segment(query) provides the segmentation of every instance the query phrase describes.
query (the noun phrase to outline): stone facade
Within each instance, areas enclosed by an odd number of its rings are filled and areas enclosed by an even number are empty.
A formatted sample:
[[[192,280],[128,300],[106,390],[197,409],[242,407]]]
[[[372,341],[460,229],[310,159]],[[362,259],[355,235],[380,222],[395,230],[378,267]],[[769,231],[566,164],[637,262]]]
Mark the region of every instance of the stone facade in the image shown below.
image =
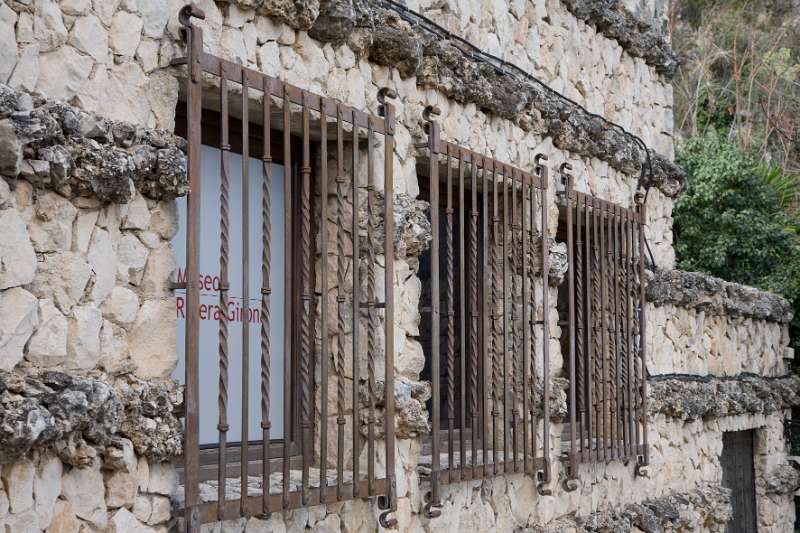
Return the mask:
[[[721,487],[722,433],[755,428],[759,531],[789,531],[794,520],[792,495],[798,484],[783,435],[784,420],[798,400],[798,384],[787,373],[789,305],[778,297],[698,275],[673,271],[672,204],[686,177],[673,161],[671,74],[677,61],[663,35],[664,8],[660,0],[585,2],[574,0],[443,1],[409,0],[405,5],[453,34],[443,35],[393,3],[373,0],[200,0],[206,50],[366,111],[376,111],[378,87],[391,86],[398,94],[394,160],[397,261],[395,267],[398,424],[398,529],[404,531],[722,531],[731,511],[729,493]],[[183,166],[184,142],[173,134],[185,70],[170,63],[184,54],[177,14],[182,0],[9,0],[0,4],[0,453],[0,524],[8,531],[165,531],[179,524],[171,500],[180,500],[175,456],[181,451],[181,388],[169,377],[177,363],[172,239],[177,231],[176,197],[188,191]],[[428,429],[427,384],[419,380],[426,354],[419,340],[420,302],[419,256],[431,240],[425,202],[421,202],[417,143],[423,136],[421,111],[428,104],[438,105],[443,136],[529,170],[536,152],[547,153],[552,170],[569,160],[578,190],[630,207],[638,182],[649,186],[646,234],[657,268],[648,285],[647,323],[651,464],[648,478],[634,476],[632,464],[581,465],[578,491],[564,491],[565,467],[554,460],[552,495],[540,496],[532,479],[518,474],[451,485],[444,488],[442,516],[431,521],[421,514],[426,490],[421,443]],[[379,529],[375,501],[355,501],[203,526],[204,531],[374,531]],[[551,455],[559,456],[565,409],[560,327],[551,327],[551,373],[556,383]],[[557,239],[559,177],[552,171],[547,208],[552,241]],[[550,287],[552,324],[557,323],[556,287]],[[550,257],[564,259],[564,246],[554,241]],[[465,39],[488,55],[470,52],[455,36]],[[652,171],[639,178],[648,154]],[[555,274],[563,274],[564,262],[554,260]]]

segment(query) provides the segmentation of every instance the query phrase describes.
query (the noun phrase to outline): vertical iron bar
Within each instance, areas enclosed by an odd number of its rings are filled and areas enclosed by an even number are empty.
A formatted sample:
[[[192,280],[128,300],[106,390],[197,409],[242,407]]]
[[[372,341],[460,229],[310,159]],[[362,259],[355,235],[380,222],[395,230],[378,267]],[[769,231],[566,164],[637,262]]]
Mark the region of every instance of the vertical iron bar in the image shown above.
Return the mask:
[[[304,506],[308,504],[309,481],[313,434],[313,384],[314,370],[312,360],[311,325],[311,226],[310,185],[310,111],[308,105],[309,94],[304,91],[302,95],[302,139],[301,196],[301,291],[302,311],[300,327],[301,350],[300,371],[302,422],[302,476],[301,499]]]
[[[353,473],[353,498],[359,497],[360,453],[360,367],[359,363],[360,349],[359,329],[361,296],[360,292],[360,252],[358,182],[359,154],[359,139],[358,112],[354,109],[352,113],[352,202],[352,219],[351,223],[353,247],[352,268],[352,333],[353,337],[352,346],[352,368],[353,372],[352,397],[352,435],[353,447],[352,451]]]
[[[270,459],[269,455],[271,422],[269,413],[270,403],[270,302],[271,289],[270,284],[271,251],[270,247],[271,235],[271,206],[270,195],[271,181],[270,177],[271,151],[271,104],[272,82],[269,78],[263,77],[262,122],[263,126],[262,171],[262,264],[261,333],[261,380],[262,416],[262,511],[265,515],[270,512],[270,499],[269,495],[270,479]]]
[[[606,227],[605,221],[606,215],[604,206],[601,202],[595,211],[599,213],[600,223],[598,229],[599,240],[600,288],[599,323],[601,346],[599,354],[601,366],[601,376],[602,398],[601,402],[602,452],[604,460],[608,460],[608,431],[609,427],[608,420],[608,383],[607,370],[608,348],[606,331],[607,317],[607,306],[606,237],[605,233]]]
[[[623,427],[624,455],[629,458],[631,456],[630,435],[630,379],[628,329],[627,281],[628,277],[627,258],[628,251],[627,240],[627,219],[628,209],[621,209],[619,222],[620,256],[619,266],[620,270],[620,292],[619,296],[620,304],[620,345],[622,365],[622,394],[624,398],[623,403]]]
[[[397,510],[395,470],[395,433],[394,354],[394,224],[385,222],[384,226],[385,304],[385,432],[386,456],[386,486],[387,493],[385,505],[389,513]],[[381,110],[384,118],[385,154],[384,181],[384,221],[394,221],[394,214],[393,160],[395,119],[394,108],[390,103],[383,101]],[[381,525],[390,526],[396,524],[396,520],[386,520],[386,515],[382,515]],[[394,93],[387,92],[388,96],[395,97]]]
[[[550,452],[551,443],[550,438],[550,372],[549,347],[550,340],[549,323],[549,243],[547,191],[549,183],[548,168],[543,163],[540,167],[541,186],[541,197],[542,267],[542,276],[543,292],[542,297],[543,319],[543,446],[545,470],[543,483],[547,484],[551,481]],[[539,159],[546,160],[545,156]]]
[[[373,167],[374,161],[373,124],[370,116],[368,120],[368,131],[367,138],[368,150],[367,189],[368,217],[367,238],[368,242],[367,289],[368,314],[367,333],[367,355],[368,375],[367,379],[368,397],[368,452],[367,460],[368,494],[372,496],[374,492],[375,464],[375,339],[375,331],[377,323],[375,288],[375,249],[374,182]]]
[[[604,232],[606,239],[606,292],[607,324],[605,330],[608,341],[608,356],[607,360],[609,418],[608,435],[610,439],[610,459],[617,459],[618,441],[616,433],[617,402],[616,373],[616,341],[614,333],[615,329],[615,308],[613,280],[615,272],[613,258],[614,251],[613,234],[614,206],[607,203],[605,207],[606,221]]]
[[[624,456],[624,436],[622,422],[623,408],[623,390],[621,387],[621,357],[622,351],[619,330],[621,323],[620,317],[619,278],[620,274],[619,263],[620,254],[619,247],[619,228],[620,208],[615,205],[613,221],[613,242],[614,254],[613,258],[614,280],[614,315],[615,357],[615,390],[616,412],[615,428],[616,432],[617,458]]]
[[[219,304],[221,309],[228,310],[229,275],[228,271],[229,253],[229,121],[227,74],[223,66],[221,70],[220,83],[221,137],[220,150],[220,274]],[[219,506],[218,519],[224,520],[223,514],[226,500],[227,454],[227,433],[229,429],[227,412],[229,372],[228,312],[222,312],[220,317],[218,332],[219,371],[218,386],[218,425],[219,437],[218,460],[218,496]]]
[[[446,243],[446,288],[447,310],[447,355],[446,359],[447,369],[447,406],[448,428],[448,481],[455,478],[454,457],[454,433],[455,411],[455,334],[454,311],[454,272],[452,182],[451,148],[449,143],[446,147],[445,159],[446,163]]]
[[[586,195],[586,232],[587,276],[586,306],[587,318],[586,322],[587,368],[588,423],[589,448],[591,459],[595,461],[599,461],[599,441],[597,437],[599,430],[599,386],[598,379],[600,366],[599,345],[599,334],[596,313],[599,306],[598,268],[597,256],[598,252],[597,239],[597,211],[590,197]]]
[[[478,450],[477,440],[479,425],[479,412],[478,395],[479,383],[478,379],[479,359],[479,320],[482,315],[479,313],[478,285],[478,219],[479,215],[477,190],[478,186],[478,168],[475,154],[471,154],[472,159],[471,174],[471,206],[470,219],[471,223],[470,234],[470,356],[470,402],[472,449],[471,463],[473,475],[473,479],[477,478]]]
[[[440,315],[439,258],[439,158],[438,145],[440,136],[438,123],[431,119],[428,123],[429,149],[431,165],[430,174],[430,185],[431,221],[432,236],[430,261],[431,279],[431,361],[432,383],[432,453],[431,492],[430,507],[438,506],[440,497],[440,403],[441,399],[440,388]]]
[[[517,270],[519,263],[519,252],[518,233],[521,229],[517,204],[517,183],[515,178],[519,178],[522,184],[522,179],[517,170],[512,169],[510,178],[511,190],[511,262],[510,266],[511,274],[511,300],[510,305],[511,309],[510,320],[511,346],[511,392],[510,399],[512,412],[511,425],[513,464],[514,473],[519,471],[518,442],[520,417],[518,400],[517,396],[520,390],[518,385],[521,378],[521,366],[519,362],[519,356],[521,352],[517,347],[517,328],[519,295],[517,295],[519,274]]]
[[[344,187],[345,183],[344,174],[344,140],[342,104],[337,104],[337,165],[336,184],[337,206],[336,220],[337,234],[337,499],[344,499],[343,488],[344,432],[346,422],[345,415],[345,384],[344,380],[345,356],[345,312],[344,305],[345,301],[344,290],[346,265],[345,260],[345,254]]]
[[[626,252],[625,264],[626,270],[625,293],[626,319],[626,334],[625,338],[628,357],[628,399],[629,419],[628,423],[629,429],[629,455],[633,456],[635,452],[634,448],[639,444],[634,437],[636,432],[635,425],[636,402],[634,393],[635,375],[635,354],[632,342],[634,331],[632,323],[632,296],[634,273],[632,269],[633,247],[633,238],[632,225],[633,221],[630,210],[626,210],[625,225],[625,234]]]
[[[186,301],[187,305],[185,347],[185,381],[186,385],[185,400],[185,427],[184,450],[185,472],[185,510],[186,532],[197,533],[200,527],[198,513],[199,493],[199,325],[200,288],[198,283],[199,275],[200,241],[202,130],[202,67],[200,62],[203,54],[202,30],[191,23],[191,17],[205,18],[201,11],[193,6],[186,6],[181,12],[181,22],[186,28],[189,75],[187,79],[188,149],[188,176],[190,188],[187,200],[187,237],[186,254],[187,276]]]
[[[499,188],[497,172],[498,163],[493,162],[492,171],[492,196],[493,206],[492,215],[493,229],[491,278],[492,282],[491,314],[492,324],[492,441],[492,461],[493,467],[492,471],[494,475],[498,475],[498,441],[500,409],[499,390],[501,354],[499,353],[501,349],[499,335],[500,322],[498,314],[498,287],[500,283],[498,276],[499,265],[498,250],[500,243],[500,225],[498,197]]]
[[[529,288],[530,288],[528,255],[529,251],[529,238],[532,238],[531,227],[533,220],[533,216],[529,211],[529,203],[528,194],[533,195],[533,184],[531,176],[523,172],[521,176],[521,198],[522,206],[521,235],[522,239],[521,256],[522,298],[522,344],[523,352],[522,375],[522,429],[523,451],[523,473],[530,473],[532,464],[535,464],[535,449],[532,454],[533,462],[529,458],[530,453],[529,442],[529,410],[530,406],[529,395],[529,373],[531,357],[530,342],[531,313],[529,311]]]
[[[459,435],[460,479],[465,480],[466,446],[466,395],[467,391],[466,378],[466,360],[467,356],[466,339],[466,317],[465,242],[465,190],[464,179],[465,175],[464,160],[462,151],[458,149],[459,195],[459,315],[460,386],[459,397],[460,405],[460,426]]]
[[[244,318],[242,322],[242,403],[241,407],[242,417],[241,456],[240,460],[241,476],[240,508],[242,516],[247,516],[248,480],[248,472],[249,458],[248,454],[249,404],[249,308],[250,304],[249,297],[250,282],[249,275],[249,115],[249,89],[246,71],[242,70],[242,207],[242,309]]]
[[[292,331],[293,325],[292,316],[292,296],[293,292],[292,283],[292,260],[293,250],[292,227],[292,198],[293,168],[291,160],[291,106],[290,95],[284,83],[283,106],[284,192],[284,324],[284,428],[282,468],[283,475],[282,492],[282,503],[285,510],[289,508],[290,476],[290,457],[291,449],[290,444],[295,427],[291,426],[293,400],[294,396],[291,392],[292,380]]]
[[[491,355],[490,340],[492,334],[489,330],[489,322],[490,310],[489,301],[491,292],[490,287],[489,234],[489,173],[487,158],[482,158],[483,203],[482,238],[482,263],[483,281],[481,289],[482,311],[481,367],[483,371],[482,382],[482,437],[483,461],[483,477],[487,477],[489,473],[488,465],[489,429],[489,380],[490,372],[489,368]]]
[[[509,393],[510,364],[509,357],[510,349],[508,336],[509,330],[509,272],[508,268],[509,264],[508,257],[510,247],[508,241],[508,213],[509,209],[508,202],[508,183],[507,168],[501,164],[502,178],[502,255],[503,275],[502,284],[503,342],[502,347],[503,351],[502,372],[502,389],[503,399],[502,403],[503,409],[502,414],[503,426],[503,454],[502,471],[506,473],[506,466],[509,459],[509,449],[508,442],[510,430],[509,409]]]
[[[528,329],[530,333],[530,367],[529,371],[530,379],[528,392],[529,396],[529,412],[531,431],[531,442],[533,461],[531,473],[537,474],[536,462],[538,451],[538,425],[539,417],[537,413],[540,403],[537,398],[536,389],[538,381],[535,344],[536,340],[535,330],[536,320],[536,292],[535,281],[536,265],[535,242],[536,224],[537,196],[540,192],[542,183],[541,176],[538,172],[536,176],[539,181],[538,187],[535,183],[534,176],[531,176],[530,205],[530,309]]]
[[[570,444],[569,475],[572,479],[577,478],[577,462],[578,446],[576,441],[577,407],[576,397],[577,381],[575,343],[575,263],[573,225],[573,185],[572,176],[563,171],[568,167],[562,166],[562,171],[565,183],[566,215],[568,265],[568,326],[569,388]]]
[[[642,432],[643,436],[642,443],[644,447],[642,461],[641,465],[649,465],[648,433],[647,422],[647,400],[646,387],[647,379],[646,356],[646,333],[645,296],[646,280],[644,254],[645,246],[645,239],[646,207],[643,194],[638,193],[636,197],[638,206],[639,242],[639,285],[640,343],[641,385],[641,389],[640,393],[642,406],[641,410]]]
[[[320,499],[325,500],[327,492],[328,406],[329,357],[328,320],[328,300],[329,296],[328,273],[328,142],[327,126],[326,100],[320,99],[320,189],[320,234],[321,260],[320,337],[321,341],[320,352],[321,399],[320,432]]]
[[[584,325],[585,279],[586,271],[584,267],[582,223],[584,215],[583,204],[583,197],[577,193],[575,201],[576,216],[575,221],[576,240],[575,251],[575,309],[576,313],[575,322],[576,329],[575,334],[576,360],[576,402],[578,410],[579,438],[580,457],[582,462],[587,462],[585,434],[586,430],[586,382],[584,374],[587,363],[586,352],[584,342]]]

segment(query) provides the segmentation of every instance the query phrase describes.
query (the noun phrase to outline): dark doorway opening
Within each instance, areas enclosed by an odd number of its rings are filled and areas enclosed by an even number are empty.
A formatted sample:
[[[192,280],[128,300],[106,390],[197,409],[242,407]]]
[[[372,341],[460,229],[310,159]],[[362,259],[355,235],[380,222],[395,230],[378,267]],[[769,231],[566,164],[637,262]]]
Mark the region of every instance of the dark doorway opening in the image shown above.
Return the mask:
[[[733,515],[726,528],[726,533],[755,533],[757,529],[757,517],[754,475],[754,430],[727,432],[723,433],[723,449],[721,459],[723,474],[722,485],[732,490],[732,500]]]

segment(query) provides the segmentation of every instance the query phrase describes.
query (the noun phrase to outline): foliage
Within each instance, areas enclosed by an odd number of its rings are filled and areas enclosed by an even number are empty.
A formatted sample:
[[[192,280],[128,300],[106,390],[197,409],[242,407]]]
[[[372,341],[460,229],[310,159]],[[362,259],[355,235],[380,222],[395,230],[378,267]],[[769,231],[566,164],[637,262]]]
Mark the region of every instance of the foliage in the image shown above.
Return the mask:
[[[673,44],[685,60],[675,80],[675,120],[678,133],[687,138],[717,130],[763,163],[781,168],[782,174],[790,176],[800,173],[800,10],[791,0],[672,0],[670,25]]]
[[[761,165],[739,147],[718,134],[710,133],[688,140],[679,152],[678,161],[687,170],[688,186],[684,194],[677,200],[673,214],[678,267],[685,270],[700,271],[732,281],[754,286],[780,294],[794,302],[795,318],[791,326],[795,347],[800,339],[800,239],[798,222],[781,206],[781,194],[763,175],[768,174],[774,182],[779,182],[780,169]]]

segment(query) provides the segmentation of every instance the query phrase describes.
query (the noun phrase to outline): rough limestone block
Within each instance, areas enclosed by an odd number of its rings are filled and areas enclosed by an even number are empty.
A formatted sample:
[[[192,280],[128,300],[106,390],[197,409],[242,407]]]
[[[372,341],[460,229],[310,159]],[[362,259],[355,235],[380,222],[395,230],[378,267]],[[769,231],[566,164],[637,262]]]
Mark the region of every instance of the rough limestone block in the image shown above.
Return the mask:
[[[0,241],[0,290],[27,284],[33,281],[37,266],[35,253],[27,233],[25,223],[15,209],[0,209],[0,228],[3,228],[3,237]],[[2,139],[2,131],[0,131],[0,139]]]
[[[115,286],[112,290],[109,296],[102,305],[103,316],[108,319],[120,325],[126,325],[132,323],[136,318],[137,313],[139,309],[139,297],[131,290],[125,287],[119,286]]]
[[[67,355],[68,320],[49,299],[40,299],[38,305],[39,325],[28,343],[26,359],[41,366],[55,366],[63,363]]]
[[[69,328],[67,352],[67,367],[75,369],[90,369],[95,367],[100,356],[100,332],[102,325],[102,315],[99,309],[91,305],[75,307],[69,319]]]
[[[77,516],[98,528],[104,528],[108,521],[106,509],[104,480],[100,468],[100,464],[94,466],[83,468],[72,467],[62,479],[62,496],[70,502]]]
[[[34,295],[24,289],[18,287],[0,292],[0,370],[11,370],[22,360],[24,348],[38,324],[38,303]]]
[[[56,456],[43,456],[37,466],[33,484],[35,504],[35,510],[40,524],[49,524],[53,518],[55,503],[61,492],[61,481],[63,469],[61,460]]]
[[[130,347],[130,356],[136,368],[136,374],[142,378],[155,377],[167,377],[177,365],[176,336],[176,316],[173,299],[162,299],[145,301],[140,307],[136,320],[129,333],[130,338],[135,340]]]
[[[2,473],[2,480],[6,488],[9,504],[9,511],[14,514],[19,514],[31,510],[34,505],[34,487],[35,465],[31,460],[26,458],[9,465],[4,465]]]
[[[92,275],[91,268],[87,261],[78,254],[71,252],[57,252],[43,255],[37,269],[32,283],[29,288],[33,294],[40,298],[50,299],[64,314],[69,314],[74,306],[83,299],[86,287]]]

